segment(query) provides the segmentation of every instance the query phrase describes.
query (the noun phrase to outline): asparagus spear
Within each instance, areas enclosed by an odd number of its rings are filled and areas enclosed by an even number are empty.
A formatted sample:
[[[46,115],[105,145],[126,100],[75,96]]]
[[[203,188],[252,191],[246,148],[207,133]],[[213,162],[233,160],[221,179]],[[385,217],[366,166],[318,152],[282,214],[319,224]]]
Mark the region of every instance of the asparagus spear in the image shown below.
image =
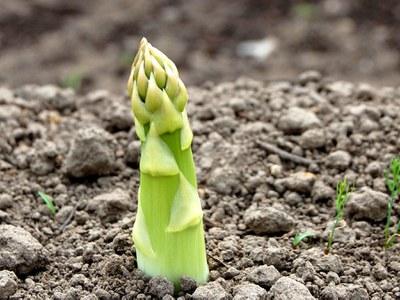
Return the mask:
[[[139,50],[134,60],[128,83],[128,92],[131,98],[136,132],[141,142],[140,177],[140,184],[138,196],[138,208],[132,236],[136,251],[138,267],[147,274],[151,276],[161,275],[166,277],[178,286],[180,278],[185,275],[194,278],[199,284],[207,281],[208,275],[203,224],[203,214],[199,197],[197,191],[197,183],[191,145],[193,136],[185,108],[188,98],[187,90],[180,78],[175,64],[160,51],[153,47],[144,37],[140,43]]]

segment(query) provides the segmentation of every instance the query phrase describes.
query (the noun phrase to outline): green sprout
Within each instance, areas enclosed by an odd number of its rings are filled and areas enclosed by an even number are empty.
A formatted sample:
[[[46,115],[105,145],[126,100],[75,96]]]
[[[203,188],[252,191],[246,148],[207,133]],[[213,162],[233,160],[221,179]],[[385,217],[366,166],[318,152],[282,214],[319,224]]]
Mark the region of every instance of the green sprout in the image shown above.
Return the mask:
[[[57,209],[54,203],[54,201],[52,197],[44,193],[39,191],[38,194],[38,195],[43,201],[46,205],[49,210],[53,216],[56,214]]]
[[[331,231],[328,236],[328,241],[327,246],[325,252],[327,254],[329,254],[330,250],[331,250],[334,239],[335,231],[338,225],[342,220],[344,215],[344,209],[347,201],[349,197],[350,189],[350,187],[348,183],[346,178],[343,180],[338,182],[336,189],[335,210],[336,214],[335,217],[335,221],[331,230]]]
[[[298,233],[297,233],[293,239],[292,243],[294,247],[296,247],[305,239],[311,237],[315,237],[316,235],[316,233],[312,231],[308,230],[306,230],[306,231]]]
[[[136,250],[138,267],[149,276],[161,275],[173,282],[179,288],[179,281],[182,276],[188,276],[200,283],[206,282],[208,277],[208,267],[206,257],[203,223],[203,214],[197,190],[197,181],[191,146],[193,136],[185,108],[188,98],[187,90],[180,78],[175,64],[161,52],[155,48],[143,38],[140,44],[139,50],[133,62],[130,76],[128,82],[128,93],[131,98],[136,133],[141,142],[140,175],[140,184],[138,194],[138,205],[136,218],[133,228],[132,237]]]
[[[84,77],[82,74],[78,73],[71,73],[66,76],[63,79],[61,83],[61,86],[65,88],[71,88],[76,91],[80,89],[82,86],[82,84]]]
[[[385,239],[384,246],[386,249],[393,246],[397,237],[400,236],[400,219],[395,227],[395,230],[393,234],[391,234],[390,229],[392,214],[394,203],[398,198],[400,189],[400,158],[395,158],[391,160],[389,172],[390,170],[390,174],[388,174],[388,171],[385,171],[385,181],[387,186],[390,193],[390,196],[387,207],[387,212],[386,223],[384,231],[384,237]]]

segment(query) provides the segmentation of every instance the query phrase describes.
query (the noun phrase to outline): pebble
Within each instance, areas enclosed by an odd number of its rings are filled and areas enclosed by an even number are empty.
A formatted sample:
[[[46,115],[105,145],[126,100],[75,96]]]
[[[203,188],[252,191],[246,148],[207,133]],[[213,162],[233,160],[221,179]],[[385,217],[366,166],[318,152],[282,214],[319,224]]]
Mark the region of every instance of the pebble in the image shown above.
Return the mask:
[[[312,189],[312,193],[311,194],[314,201],[329,200],[333,199],[335,196],[335,190],[323,182],[324,181],[317,180],[314,184]]]
[[[281,179],[276,180],[277,184],[282,184],[289,190],[301,193],[310,193],[312,190],[316,177],[313,173],[307,172],[296,172],[298,173],[291,174],[289,177]]]
[[[387,210],[388,197],[389,196],[381,192],[378,192],[373,190],[368,187],[364,187],[359,190],[350,194],[346,208],[346,212],[348,216],[356,220],[366,219],[372,221],[380,221],[385,219]]]
[[[347,169],[350,165],[352,160],[351,155],[347,152],[342,150],[338,150],[338,151],[333,152],[328,155],[325,161],[326,166],[329,167],[335,168],[339,170],[343,170]]]
[[[11,195],[5,193],[1,193],[3,194],[0,194],[0,209],[4,210],[5,209],[10,208],[13,204],[13,199]]]
[[[266,299],[267,293],[267,291],[261,287],[255,284],[249,283],[245,283],[234,287],[234,295],[233,300],[262,300]]]
[[[307,149],[316,149],[325,146],[326,142],[326,134],[324,130],[317,128],[313,129],[310,129],[302,133],[302,134],[299,141],[302,148]]]
[[[4,300],[9,299],[7,298],[13,295],[14,295],[17,290],[18,285],[17,284],[18,279],[14,272],[6,270],[2,270],[1,272],[0,270],[0,300]]]
[[[78,131],[75,137],[65,160],[65,171],[68,176],[75,177],[98,176],[109,174],[114,170],[116,163],[115,153],[113,145],[115,144],[114,138],[106,131],[98,127],[90,127],[81,129]]]
[[[253,231],[257,234],[273,234],[289,232],[293,228],[294,224],[294,219],[285,212],[272,207],[258,207],[252,206],[246,210],[244,216],[244,221],[246,225],[249,229]]]
[[[256,267],[255,268],[248,272],[248,280],[262,287],[269,289],[281,276],[280,272],[273,266],[264,265]]]
[[[226,292],[225,290],[219,283],[215,282],[210,282],[206,284],[198,287],[197,288],[193,294],[192,297],[193,300],[207,300],[211,299],[216,300],[228,300],[232,299],[231,295]]]
[[[315,299],[305,285],[291,278],[287,277],[282,277],[271,287],[270,294],[272,295],[272,299],[282,299],[311,300],[315,300]]]
[[[88,212],[93,211],[105,222],[114,222],[120,219],[122,215],[128,211],[131,207],[131,200],[129,194],[125,191],[118,188],[108,193],[101,194],[89,200],[87,206]]]
[[[125,159],[126,163],[136,167],[139,165],[140,157],[140,152],[141,142],[136,140],[129,143],[129,144],[127,148],[126,153]]]
[[[159,299],[163,298],[166,295],[173,295],[174,293],[174,285],[170,281],[163,277],[157,276],[152,278],[149,282],[149,293],[155,296]]]
[[[297,107],[290,107],[286,112],[282,114],[278,122],[278,128],[280,129],[285,133],[292,134],[296,134],[301,133],[311,128],[320,126],[321,122],[319,118],[313,112]]]
[[[45,266],[48,261],[48,254],[46,249],[28,232],[22,228],[11,225],[0,225],[0,269],[4,269],[13,271],[18,275],[26,275]]]

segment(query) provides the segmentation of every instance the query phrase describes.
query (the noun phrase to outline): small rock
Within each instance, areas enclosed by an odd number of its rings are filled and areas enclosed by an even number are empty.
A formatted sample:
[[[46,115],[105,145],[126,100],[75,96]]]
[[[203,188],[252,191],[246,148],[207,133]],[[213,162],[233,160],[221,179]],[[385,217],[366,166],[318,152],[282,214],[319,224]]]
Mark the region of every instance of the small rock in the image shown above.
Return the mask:
[[[352,160],[351,155],[347,152],[342,150],[338,150],[329,154],[325,161],[326,166],[329,167],[335,168],[339,170],[343,170],[347,169],[350,165]]]
[[[33,271],[41,268],[45,266],[48,260],[48,254],[46,249],[28,232],[22,228],[11,225],[0,225],[0,269],[5,269],[13,271],[18,275],[26,275]]]
[[[277,269],[273,266],[262,265],[255,268],[248,273],[248,280],[268,289],[281,277],[281,275]]]
[[[315,300],[315,299],[305,285],[291,278],[287,277],[282,277],[273,285],[270,292],[273,298],[274,299],[278,299],[287,300],[291,299],[302,300]]]
[[[294,223],[294,219],[285,212],[272,207],[256,207],[252,206],[247,209],[244,215],[244,221],[246,225],[249,229],[253,231],[257,234],[274,234],[288,232],[293,228]]]
[[[112,136],[103,129],[96,127],[90,127],[88,128],[80,129],[72,143],[72,144],[65,161],[65,171],[67,175],[74,177],[97,176],[105,175],[110,173],[114,170],[116,162],[115,157],[114,146],[115,142]]]
[[[288,109],[286,113],[281,116],[278,122],[278,128],[285,132],[290,134],[292,133],[296,134],[297,133],[301,133],[308,129],[322,125],[321,122],[317,116],[313,112],[297,107],[293,107]]]
[[[259,286],[255,284],[249,283],[245,283],[234,287],[234,295],[233,300],[262,300],[266,299],[267,293],[267,291]]]
[[[380,176],[383,172],[382,164],[381,163],[377,161],[373,161],[366,167],[365,172],[369,174],[374,177],[376,177]]]
[[[320,299],[323,300],[338,300],[338,294],[335,289],[334,287],[328,286],[323,289],[320,295]]]
[[[141,142],[136,140],[129,143],[129,144],[126,151],[126,155],[125,159],[127,163],[133,165],[133,166],[137,166],[139,165],[140,157],[140,152]]]
[[[348,216],[352,218],[357,220],[364,219],[375,221],[379,221],[383,220],[386,216],[388,199],[388,195],[381,192],[374,191],[368,187],[364,187],[359,190],[350,194],[348,202],[346,206],[346,212]]]
[[[300,145],[305,149],[316,149],[325,146],[326,142],[326,135],[325,131],[321,129],[316,128],[314,129],[310,129],[304,132],[300,137]]]
[[[127,212],[131,206],[131,201],[130,197],[128,193],[120,189],[116,189],[109,193],[99,195],[88,201],[87,210],[90,211],[95,211],[98,216],[105,222],[114,222],[120,219],[121,215]]]
[[[123,105],[115,101],[110,101],[110,104],[102,115],[104,115],[105,120],[107,123],[107,129],[110,129],[111,131],[124,130],[129,130],[132,126],[133,123],[131,111],[127,105]]]
[[[219,283],[215,282],[210,282],[206,284],[197,288],[193,294],[192,297],[193,300],[207,300],[211,299],[216,300],[228,300],[232,299],[231,295],[229,295]]]
[[[292,174],[287,178],[285,178],[277,180],[277,182],[282,183],[287,189],[298,192],[303,193],[310,193],[313,187],[315,180],[316,176],[312,173],[306,172],[299,172]]]
[[[287,249],[282,247],[274,247],[270,246],[265,249],[263,262],[267,265],[272,265],[278,269],[279,270],[283,270],[287,268],[289,263],[289,253]]]
[[[7,194],[3,193],[5,194],[0,194],[0,209],[2,209],[3,210],[11,207],[13,203],[13,199],[11,195]]]
[[[164,277],[157,276],[152,278],[149,282],[149,293],[155,296],[159,299],[163,298],[166,295],[173,295],[174,293],[174,285]]]
[[[180,286],[182,291],[189,293],[191,293],[196,289],[197,285],[196,281],[190,277],[184,276],[180,279]]]
[[[343,272],[343,266],[341,261],[339,257],[335,255],[323,255],[319,257],[313,262],[313,264],[317,271],[321,271],[327,273],[331,271],[340,274]]]
[[[314,201],[329,200],[333,199],[335,195],[335,190],[329,186],[324,183],[323,181],[318,180],[314,183],[312,191],[312,197]]]
[[[3,270],[1,271],[0,272],[0,300],[4,300],[13,295],[14,295],[17,290],[17,281],[18,281],[17,277],[14,272],[12,272],[7,270]]]

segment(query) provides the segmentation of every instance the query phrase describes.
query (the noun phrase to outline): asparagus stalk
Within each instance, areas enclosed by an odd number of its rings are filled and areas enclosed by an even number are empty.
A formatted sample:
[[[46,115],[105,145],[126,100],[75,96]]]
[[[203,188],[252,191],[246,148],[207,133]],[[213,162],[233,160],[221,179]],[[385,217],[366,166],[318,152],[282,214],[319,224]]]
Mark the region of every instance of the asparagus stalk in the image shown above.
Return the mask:
[[[166,277],[178,286],[180,278],[185,275],[194,279],[199,283],[207,282],[208,275],[208,266],[207,266],[201,204],[197,191],[197,183],[191,145],[193,136],[185,108],[188,98],[187,90],[180,78],[175,64],[162,53],[143,38],[133,63],[128,83],[128,92],[131,99],[136,133],[141,141],[140,182],[138,197],[138,208],[132,236],[136,251],[138,267],[147,274],[151,276],[161,275]]]

